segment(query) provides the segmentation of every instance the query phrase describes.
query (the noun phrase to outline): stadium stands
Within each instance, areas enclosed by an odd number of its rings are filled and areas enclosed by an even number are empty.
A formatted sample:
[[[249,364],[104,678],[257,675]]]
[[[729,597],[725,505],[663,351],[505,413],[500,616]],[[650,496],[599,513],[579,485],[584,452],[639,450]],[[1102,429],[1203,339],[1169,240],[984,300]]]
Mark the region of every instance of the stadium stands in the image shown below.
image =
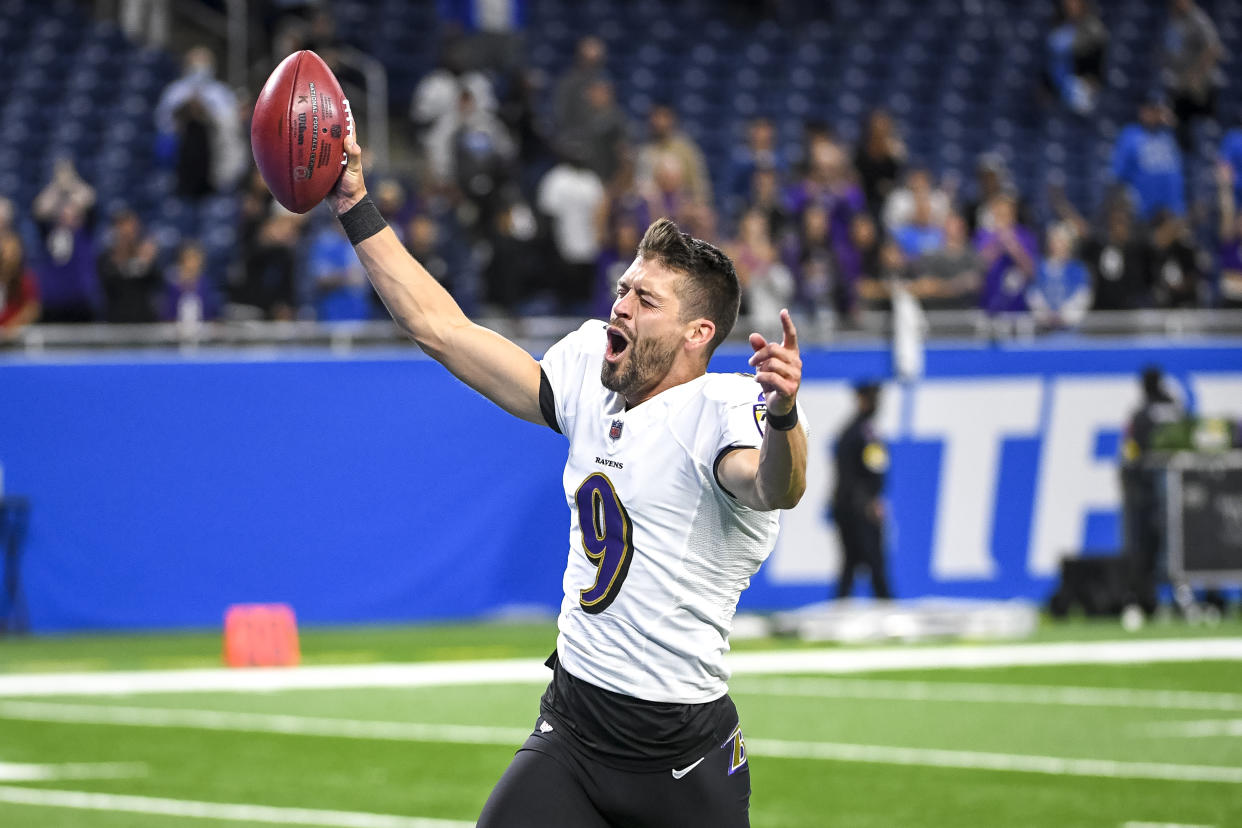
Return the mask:
[[[866,112],[879,105],[893,113],[912,163],[925,166],[940,180],[970,187],[978,157],[987,151],[1003,158],[1035,228],[1054,218],[1048,185],[1059,184],[1077,211],[1094,220],[1114,183],[1110,162],[1117,135],[1160,82],[1158,48],[1167,14],[1164,4],[1138,0],[1103,0],[1096,5],[1110,35],[1098,108],[1088,116],[1076,114],[1040,92],[1047,32],[1057,4],[1041,0],[999,3],[982,0],[841,0],[827,4],[798,0],[768,4],[649,0],[631,2],[532,0],[525,4],[524,49],[528,65],[546,79],[534,103],[539,124],[550,118],[552,82],[567,70],[580,37],[596,34],[607,44],[607,72],[615,84],[616,99],[634,125],[642,124],[652,103],[668,102],[680,113],[682,129],[702,148],[716,187],[719,237],[727,237],[736,219],[723,203],[731,152],[743,142],[747,121],[760,114],[773,120],[779,149],[787,159],[801,159],[807,123],[827,123],[845,147],[853,147]],[[2,0],[0,19],[0,116],[21,152],[0,156],[0,193],[16,203],[20,219],[47,178],[56,157],[72,157],[85,181],[95,187],[100,216],[123,204],[137,210],[169,256],[182,240],[198,240],[206,249],[209,274],[223,292],[226,272],[239,263],[240,200],[231,192],[190,204],[174,197],[173,173],[159,157],[152,112],[161,90],[177,75],[177,56],[128,43],[113,21],[91,19],[89,8],[72,0]],[[436,3],[395,0],[344,0],[331,6],[340,40],[380,58],[389,73],[390,106],[399,125],[419,80],[436,66],[445,32]],[[1213,251],[1213,170],[1221,135],[1242,118],[1242,100],[1229,89],[1219,96],[1217,119],[1198,122],[1186,172],[1196,230],[1204,251]],[[1200,5],[1214,21],[1227,54],[1242,53],[1242,5],[1207,0]],[[29,256],[41,246],[30,221],[18,221]],[[450,241],[464,234],[448,210],[438,216]],[[493,80],[503,100],[517,79],[497,73]],[[528,203],[537,172],[520,174]],[[411,144],[409,129],[397,128],[397,139]]]

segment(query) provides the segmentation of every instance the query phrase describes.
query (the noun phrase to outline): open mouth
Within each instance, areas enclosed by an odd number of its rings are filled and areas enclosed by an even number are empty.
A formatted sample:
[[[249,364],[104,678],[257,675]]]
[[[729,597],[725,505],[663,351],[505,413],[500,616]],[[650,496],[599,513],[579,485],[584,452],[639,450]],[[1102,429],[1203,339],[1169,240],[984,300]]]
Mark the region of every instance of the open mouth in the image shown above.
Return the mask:
[[[609,326],[607,330],[607,346],[605,355],[605,359],[610,362],[616,362],[628,347],[629,341],[625,335],[617,328]]]

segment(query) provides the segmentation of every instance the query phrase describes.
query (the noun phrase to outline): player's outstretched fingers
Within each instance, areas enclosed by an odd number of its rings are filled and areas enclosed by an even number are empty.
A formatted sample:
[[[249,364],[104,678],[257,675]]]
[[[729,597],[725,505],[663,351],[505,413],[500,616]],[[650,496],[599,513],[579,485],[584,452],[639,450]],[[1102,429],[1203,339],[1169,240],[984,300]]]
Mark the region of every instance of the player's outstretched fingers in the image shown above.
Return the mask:
[[[357,139],[352,113],[347,100],[343,104],[346,112],[348,126],[343,143],[345,154],[344,164],[346,165],[328,196],[329,203],[334,213],[339,216],[357,204],[367,193],[363,174],[362,151]]]
[[[797,340],[797,332],[790,313],[787,309],[782,309],[780,316],[784,335],[783,346],[787,348],[797,349],[798,345]]]
[[[767,358],[767,350],[770,346],[762,335],[755,333],[751,333],[748,341],[755,352],[749,360],[749,364],[753,367],[758,365],[762,360]]]
[[[753,354],[750,359],[751,365],[757,365],[766,360],[774,358],[789,360],[795,353],[797,353],[775,342],[769,342]]]
[[[348,99],[344,99],[344,108],[346,112],[347,128],[343,144],[346,156],[342,161],[342,165],[348,165],[349,171],[361,171],[362,151],[357,139],[356,125]]]
[[[769,359],[761,368],[762,372],[776,374],[792,381],[797,381],[800,377],[800,370],[788,361],[779,359]]]

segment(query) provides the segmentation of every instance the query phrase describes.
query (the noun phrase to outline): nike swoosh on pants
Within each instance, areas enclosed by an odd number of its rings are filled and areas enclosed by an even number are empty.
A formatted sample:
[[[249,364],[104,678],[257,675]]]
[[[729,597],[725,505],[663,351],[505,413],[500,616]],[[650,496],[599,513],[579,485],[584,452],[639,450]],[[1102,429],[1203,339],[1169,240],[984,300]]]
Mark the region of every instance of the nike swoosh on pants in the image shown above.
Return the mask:
[[[674,779],[681,779],[690,772],[702,762],[703,762],[706,757],[701,757],[700,759],[682,769],[672,769],[671,773]]]

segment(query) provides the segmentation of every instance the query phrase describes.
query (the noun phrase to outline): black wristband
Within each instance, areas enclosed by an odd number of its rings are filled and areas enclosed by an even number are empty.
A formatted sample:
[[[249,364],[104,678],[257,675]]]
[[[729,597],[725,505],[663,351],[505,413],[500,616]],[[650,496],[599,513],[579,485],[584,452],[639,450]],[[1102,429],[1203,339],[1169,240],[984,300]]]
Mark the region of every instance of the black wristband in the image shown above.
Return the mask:
[[[768,410],[765,420],[766,425],[778,431],[788,431],[794,428],[798,422],[798,415],[796,405],[787,414],[781,415],[774,414]]]
[[[355,246],[389,226],[368,194],[366,195],[352,207],[338,217],[343,229],[351,244]]]

